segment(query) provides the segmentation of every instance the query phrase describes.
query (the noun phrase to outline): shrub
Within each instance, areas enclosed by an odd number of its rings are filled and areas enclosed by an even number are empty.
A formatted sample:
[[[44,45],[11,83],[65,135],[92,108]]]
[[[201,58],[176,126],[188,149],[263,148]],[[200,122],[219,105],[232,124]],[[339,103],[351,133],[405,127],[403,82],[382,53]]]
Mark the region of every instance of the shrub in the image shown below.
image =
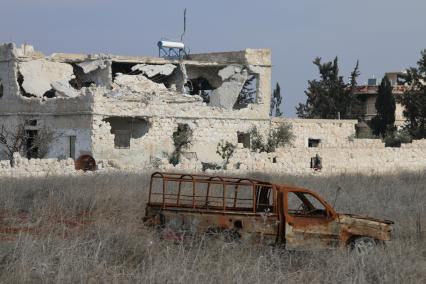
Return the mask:
[[[191,128],[190,128],[188,124],[178,124],[178,128],[177,129],[173,134],[173,136],[172,136],[175,149],[171,155],[169,159],[169,162],[175,166],[179,164],[182,150],[189,147],[191,143],[192,139],[193,132]]]
[[[383,142],[384,142],[386,147],[400,147],[402,143],[410,143],[412,142],[412,138],[408,131],[406,129],[402,129],[404,130],[401,130],[390,132],[384,137]]]
[[[229,160],[232,156],[235,150],[236,146],[231,143],[232,142],[224,141],[223,140],[217,145],[217,149],[216,153],[221,156],[221,157],[224,161],[223,162],[223,169],[226,169],[229,162]]]
[[[272,153],[270,152],[275,152],[276,148],[283,147],[287,145],[291,145],[292,141],[296,138],[292,131],[292,126],[287,123],[282,123],[275,129],[270,129],[267,139],[265,143],[263,136],[258,132],[257,127],[253,126],[250,132],[251,142],[251,150],[254,151]]]

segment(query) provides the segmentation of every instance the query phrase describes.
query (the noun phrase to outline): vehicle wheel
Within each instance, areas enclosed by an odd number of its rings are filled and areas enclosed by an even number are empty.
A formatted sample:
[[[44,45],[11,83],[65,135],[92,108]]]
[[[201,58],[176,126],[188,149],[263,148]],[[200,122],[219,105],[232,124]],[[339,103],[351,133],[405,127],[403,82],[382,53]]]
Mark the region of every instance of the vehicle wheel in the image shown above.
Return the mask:
[[[367,254],[375,248],[377,244],[375,240],[373,238],[367,237],[358,237],[351,242],[351,249],[360,255],[364,255]]]

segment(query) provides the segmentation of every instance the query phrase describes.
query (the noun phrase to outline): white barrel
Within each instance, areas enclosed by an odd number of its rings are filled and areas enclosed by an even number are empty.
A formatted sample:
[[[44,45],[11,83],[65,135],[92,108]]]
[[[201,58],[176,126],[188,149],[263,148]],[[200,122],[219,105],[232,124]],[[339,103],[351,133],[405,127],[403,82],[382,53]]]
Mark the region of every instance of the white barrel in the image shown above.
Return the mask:
[[[159,41],[158,44],[159,48],[173,48],[184,49],[184,43],[180,42],[164,41]]]

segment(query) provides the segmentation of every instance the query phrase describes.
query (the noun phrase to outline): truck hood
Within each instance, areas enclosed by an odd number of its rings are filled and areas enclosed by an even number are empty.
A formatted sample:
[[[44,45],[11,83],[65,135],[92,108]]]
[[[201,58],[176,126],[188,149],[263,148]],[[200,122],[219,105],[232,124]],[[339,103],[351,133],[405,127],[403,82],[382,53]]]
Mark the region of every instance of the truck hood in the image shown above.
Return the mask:
[[[394,222],[389,220],[373,218],[368,216],[363,215],[349,214],[337,214],[339,215],[339,219],[344,220],[350,221],[354,221],[358,220],[362,222],[362,220],[369,221],[370,221],[373,223],[381,223],[389,225],[394,224]]]
[[[339,223],[341,224],[343,232],[344,232],[349,236],[367,236],[378,240],[382,240],[386,241],[391,239],[392,226],[393,222],[388,220],[384,220],[373,218],[367,216],[348,214],[338,214]]]

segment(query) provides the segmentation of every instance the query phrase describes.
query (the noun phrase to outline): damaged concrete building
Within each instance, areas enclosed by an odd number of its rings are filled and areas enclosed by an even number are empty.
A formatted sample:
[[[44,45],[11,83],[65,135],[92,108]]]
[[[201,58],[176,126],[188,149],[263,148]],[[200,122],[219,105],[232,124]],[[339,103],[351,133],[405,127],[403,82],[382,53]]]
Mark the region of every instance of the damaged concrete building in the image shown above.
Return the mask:
[[[227,170],[299,173],[313,173],[312,158],[319,154],[322,159],[322,172],[326,173],[389,171],[401,169],[426,169],[425,148],[426,140],[399,148],[385,148],[383,143],[376,139],[356,139],[355,120],[322,120],[270,118],[271,82],[271,52],[267,49],[246,49],[242,51],[200,54],[193,54],[179,60],[154,57],[122,56],[100,54],[94,55],[56,53],[47,57],[27,44],[18,48],[13,44],[2,44],[0,48],[0,127],[12,133],[20,124],[29,138],[20,154],[29,158],[53,158],[52,162],[48,159],[33,159],[29,161],[30,171],[37,165],[55,163],[56,170],[64,166],[56,160],[77,159],[83,156],[91,155],[100,165],[124,168],[149,168],[174,169],[168,159],[175,150],[173,135],[182,125],[193,133],[190,146],[184,149],[182,161],[175,169],[197,171],[202,163],[222,163],[224,159],[216,153],[219,142],[226,141],[237,146]],[[250,131],[255,126],[265,137],[269,130],[277,127],[283,122],[291,124],[295,138],[291,146],[278,149],[272,153],[259,153],[250,149],[251,138]],[[54,133],[45,150],[31,145],[46,129]],[[10,164],[0,142],[0,170],[12,174],[17,172]],[[18,160],[23,167],[29,162]],[[64,164],[68,169],[70,160]]]
[[[172,60],[161,58],[102,55],[89,55],[56,53],[46,57],[28,44],[18,48],[13,44],[0,45],[0,85],[2,90],[0,100],[1,125],[11,129],[19,124],[25,124],[26,129],[37,135],[37,131],[46,128],[56,133],[45,157],[52,158],[77,158],[83,155],[91,155],[97,160],[113,160],[134,165],[143,165],[155,158],[163,157],[174,150],[172,135],[179,124],[188,124],[195,134],[190,153],[202,161],[217,161],[216,146],[221,139],[232,141],[237,140],[237,133],[248,129],[251,124],[269,122],[271,63],[270,51],[266,49],[248,49],[238,52],[195,54],[184,60]],[[250,100],[239,100],[241,91],[248,83],[254,91]]]

